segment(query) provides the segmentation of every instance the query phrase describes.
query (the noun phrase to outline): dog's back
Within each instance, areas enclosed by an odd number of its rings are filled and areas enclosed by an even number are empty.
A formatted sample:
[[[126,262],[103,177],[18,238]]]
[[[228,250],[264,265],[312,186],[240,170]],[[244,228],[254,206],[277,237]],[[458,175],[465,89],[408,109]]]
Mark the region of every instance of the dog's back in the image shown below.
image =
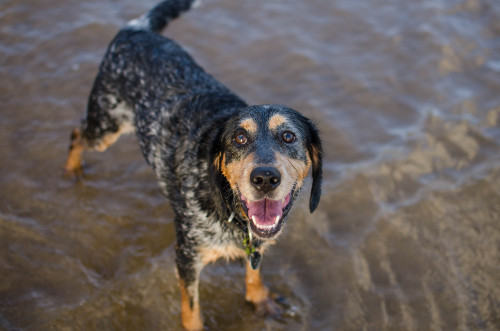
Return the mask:
[[[163,136],[169,136],[169,144],[174,144],[176,136],[184,136],[193,128],[200,129],[201,124],[210,122],[212,118],[218,116],[217,112],[222,112],[245,106],[242,100],[236,96],[199,66],[186,51],[173,41],[158,34],[170,21],[189,9],[193,0],[165,1],[156,6],[147,14],[131,21],[120,31],[111,43],[103,60],[89,99],[86,122],[82,126],[84,138],[91,143],[98,145],[106,141],[108,135],[114,143],[114,134],[132,131],[135,125],[139,137],[142,151],[148,162],[156,168],[160,165],[154,160],[159,158],[157,146],[158,139]],[[170,128],[172,132],[161,132]],[[183,109],[179,114],[178,109]]]

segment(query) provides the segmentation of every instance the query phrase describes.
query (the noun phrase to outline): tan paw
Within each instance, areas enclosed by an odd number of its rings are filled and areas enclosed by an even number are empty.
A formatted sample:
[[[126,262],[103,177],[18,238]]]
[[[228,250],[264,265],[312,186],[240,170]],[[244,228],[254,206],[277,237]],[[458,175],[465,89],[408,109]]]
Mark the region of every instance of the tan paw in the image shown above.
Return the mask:
[[[257,303],[253,303],[255,307],[257,316],[263,316],[276,317],[282,314],[283,313],[283,309],[279,303],[277,301],[280,297],[272,292],[268,297],[261,301]]]

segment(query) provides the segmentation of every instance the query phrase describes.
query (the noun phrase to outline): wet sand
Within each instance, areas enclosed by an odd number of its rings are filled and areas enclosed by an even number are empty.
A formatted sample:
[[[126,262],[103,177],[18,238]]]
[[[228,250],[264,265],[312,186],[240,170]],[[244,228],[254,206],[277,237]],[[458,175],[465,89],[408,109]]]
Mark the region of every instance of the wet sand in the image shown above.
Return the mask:
[[[500,6],[495,0],[397,2],[386,0],[376,3],[365,0],[253,1],[206,0],[203,5],[174,22],[164,34],[180,42],[204,68],[250,103],[282,103],[299,110],[319,123],[325,147],[324,192],[318,210],[312,215],[307,211],[308,189],[303,192],[277,245],[264,257],[263,268],[266,285],[285,298],[285,313],[278,319],[259,319],[244,299],[244,269],[240,263],[217,263],[203,269],[200,292],[206,326],[211,330],[495,330],[500,328]],[[154,174],[142,158],[135,136],[124,137],[105,153],[88,153],[85,158],[88,165],[85,180],[77,183],[61,175],[71,129],[79,124],[97,68],[109,41],[124,23],[148,10],[155,2],[113,1],[7,0],[0,3],[0,291],[0,329],[61,330],[180,330],[180,295],[174,269],[173,212],[160,192]]]

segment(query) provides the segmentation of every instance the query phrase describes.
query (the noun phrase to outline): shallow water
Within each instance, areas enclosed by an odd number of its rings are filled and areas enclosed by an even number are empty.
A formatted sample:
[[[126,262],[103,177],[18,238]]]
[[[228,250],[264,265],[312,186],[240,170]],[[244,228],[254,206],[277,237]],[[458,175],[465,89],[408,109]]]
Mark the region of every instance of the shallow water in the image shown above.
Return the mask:
[[[299,110],[319,123],[326,153],[324,194],[317,212],[308,214],[306,191],[292,212],[285,234],[263,260],[265,282],[285,299],[285,314],[277,319],[260,319],[244,301],[244,268],[238,263],[217,263],[204,269],[201,282],[201,302],[208,330],[437,330],[500,329],[500,4],[497,0],[423,1],[365,0],[255,1],[205,0],[204,4],[171,25],[165,34],[179,41],[203,66],[250,103],[282,103]],[[105,153],[87,153],[87,177],[79,184],[61,176],[71,128],[79,124],[97,67],[108,43],[124,22],[148,10],[155,2],[117,1],[3,0],[0,9],[0,329],[131,330],[180,329],[180,296],[174,269],[173,212],[160,193],[153,173],[143,160],[135,136],[124,137]]]

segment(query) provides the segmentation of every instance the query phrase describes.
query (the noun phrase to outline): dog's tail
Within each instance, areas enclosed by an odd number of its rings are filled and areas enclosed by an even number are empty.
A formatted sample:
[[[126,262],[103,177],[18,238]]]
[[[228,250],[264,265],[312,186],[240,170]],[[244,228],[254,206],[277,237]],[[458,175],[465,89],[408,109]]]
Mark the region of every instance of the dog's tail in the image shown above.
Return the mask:
[[[131,20],[126,26],[126,28],[138,30],[150,30],[159,33],[167,26],[170,21],[178,17],[181,13],[185,12],[194,7],[198,6],[201,2],[201,0],[165,0],[157,5],[146,14],[136,19]]]

